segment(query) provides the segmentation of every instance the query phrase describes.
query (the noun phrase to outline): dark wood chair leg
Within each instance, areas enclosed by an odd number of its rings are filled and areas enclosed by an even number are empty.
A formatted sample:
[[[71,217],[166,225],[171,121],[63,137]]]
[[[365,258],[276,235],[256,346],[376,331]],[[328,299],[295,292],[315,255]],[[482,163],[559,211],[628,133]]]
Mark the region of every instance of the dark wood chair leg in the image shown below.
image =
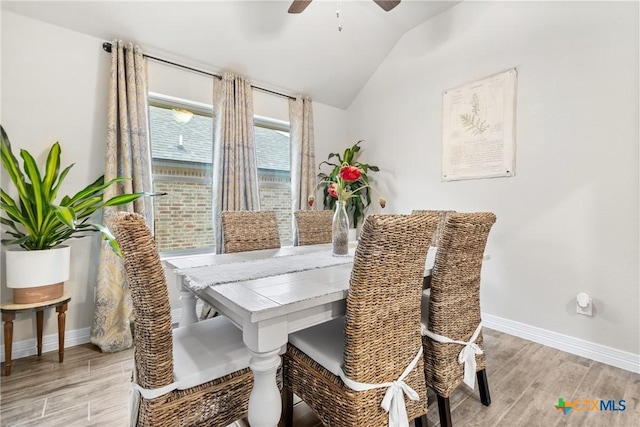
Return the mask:
[[[427,427],[427,418],[426,414],[424,415],[423,415],[414,419],[414,423],[415,427]]]
[[[452,427],[452,423],[450,409],[450,402],[448,397],[443,397],[436,393],[437,397],[438,406],[440,422],[441,427]]]
[[[478,384],[481,403],[486,406],[489,406],[491,403],[489,388],[486,373],[484,369],[477,372],[477,378]]]
[[[281,420],[279,424],[280,427],[293,427],[293,393],[289,387],[283,386],[281,391],[282,409],[282,413]]]

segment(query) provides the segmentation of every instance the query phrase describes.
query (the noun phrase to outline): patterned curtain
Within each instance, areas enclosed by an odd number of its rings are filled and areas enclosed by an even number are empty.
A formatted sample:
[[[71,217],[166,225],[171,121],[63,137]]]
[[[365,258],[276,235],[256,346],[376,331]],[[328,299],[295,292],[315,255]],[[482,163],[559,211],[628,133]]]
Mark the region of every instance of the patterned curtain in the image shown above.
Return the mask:
[[[316,183],[314,140],[313,107],[311,98],[299,96],[295,99],[289,99],[291,155],[291,180],[292,212],[302,209],[308,209],[308,196],[315,195]],[[294,240],[294,245],[298,245],[297,228],[295,218],[292,214],[292,225]]]
[[[212,208],[216,241],[216,252],[221,253],[223,248],[222,239],[220,213],[225,210],[259,210],[259,197],[253,123],[253,95],[250,81],[242,77],[226,72],[220,80],[214,80],[214,106],[215,118],[214,131],[213,190]]]
[[[110,86],[109,90],[105,174],[105,181],[118,177],[126,177],[131,179],[109,187],[104,191],[104,198],[108,199],[118,194],[137,192],[152,192],[150,144],[148,136],[147,76],[146,61],[139,47],[116,40],[112,42]],[[94,322],[91,333],[91,342],[98,346],[105,352],[114,352],[129,348],[132,344],[131,322],[133,313],[131,299],[120,259],[109,249],[107,244],[103,242],[100,250],[98,274],[96,289]],[[108,207],[103,210],[103,223],[108,224],[109,216],[119,209],[132,210],[144,216],[149,226],[153,227],[153,206],[151,197],[143,197],[124,207]]]

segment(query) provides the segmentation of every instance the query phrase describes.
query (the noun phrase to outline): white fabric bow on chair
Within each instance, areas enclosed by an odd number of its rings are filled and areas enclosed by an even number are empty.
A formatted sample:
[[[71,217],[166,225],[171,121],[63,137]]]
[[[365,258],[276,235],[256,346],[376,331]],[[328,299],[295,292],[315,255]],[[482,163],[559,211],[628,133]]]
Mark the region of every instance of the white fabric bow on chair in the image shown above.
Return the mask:
[[[129,393],[128,407],[130,418],[130,427],[136,427],[137,423],[141,396],[147,399],[154,399],[170,392],[178,388],[178,383],[174,382],[162,387],[155,389],[146,389],[137,384],[137,376],[134,362],[133,371],[133,381]]]
[[[411,400],[417,401],[420,398],[417,392],[403,381],[406,376],[413,370],[423,354],[423,350],[421,345],[416,356],[410,363],[397,380],[378,384],[361,383],[347,378],[342,369],[340,372],[340,377],[347,386],[356,391],[364,391],[379,388],[387,387],[387,390],[382,401],[381,406],[389,415],[389,427],[409,427],[409,423],[404,396],[405,393]]]
[[[483,354],[483,351],[475,341],[478,337],[481,330],[481,323],[480,323],[468,342],[453,340],[447,337],[436,334],[428,330],[423,330],[423,334],[440,343],[454,343],[464,346],[458,356],[458,363],[463,364],[464,362],[464,375],[463,382],[473,390],[475,386],[476,360],[476,355]]]

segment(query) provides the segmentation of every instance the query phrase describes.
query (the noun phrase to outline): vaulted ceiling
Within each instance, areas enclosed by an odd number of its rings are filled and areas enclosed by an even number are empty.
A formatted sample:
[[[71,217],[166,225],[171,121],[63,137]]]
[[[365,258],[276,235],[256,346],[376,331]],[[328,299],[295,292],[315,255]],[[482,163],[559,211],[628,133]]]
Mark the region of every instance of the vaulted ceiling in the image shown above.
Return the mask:
[[[62,1],[5,1],[1,2],[3,9],[109,41],[117,38],[139,44],[146,53],[214,72],[229,70],[248,76],[260,86],[289,93],[310,95],[314,100],[343,109],[347,107],[405,32],[458,3],[454,1],[405,0],[387,13],[370,0],[315,0],[300,14],[288,14],[289,1]],[[340,18],[335,17],[338,6],[341,10]]]

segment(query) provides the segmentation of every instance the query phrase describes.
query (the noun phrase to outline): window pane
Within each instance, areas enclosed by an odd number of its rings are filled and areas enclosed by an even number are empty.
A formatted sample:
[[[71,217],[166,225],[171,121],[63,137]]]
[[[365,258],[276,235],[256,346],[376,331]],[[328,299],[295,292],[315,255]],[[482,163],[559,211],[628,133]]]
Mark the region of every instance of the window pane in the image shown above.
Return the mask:
[[[151,105],[149,117],[150,121],[150,135],[152,151],[152,164],[155,192],[167,192],[166,196],[159,197],[154,200],[155,212],[155,237],[160,251],[165,252],[214,248],[215,242],[213,232],[211,206],[212,118],[196,112],[175,111],[169,107]]]
[[[292,245],[292,228],[290,170],[290,149],[289,132],[281,130],[276,130],[259,126],[254,126],[257,164],[261,210],[272,210],[276,212],[281,241],[281,245]]]

